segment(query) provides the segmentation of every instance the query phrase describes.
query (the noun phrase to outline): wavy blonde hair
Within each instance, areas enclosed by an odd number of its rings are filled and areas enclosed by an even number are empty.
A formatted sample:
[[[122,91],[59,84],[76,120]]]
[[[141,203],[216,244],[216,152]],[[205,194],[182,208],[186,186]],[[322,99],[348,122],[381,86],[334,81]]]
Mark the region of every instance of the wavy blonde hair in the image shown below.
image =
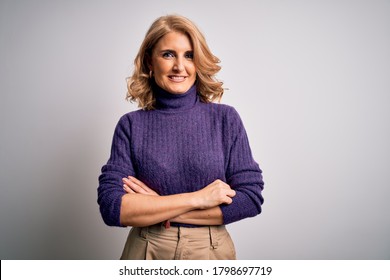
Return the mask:
[[[127,94],[126,99],[130,101],[137,101],[139,107],[145,110],[154,110],[155,100],[152,89],[152,81],[149,73],[148,60],[151,57],[153,49],[159,40],[168,33],[173,31],[182,33],[187,35],[193,47],[193,60],[197,74],[196,83],[198,93],[202,102],[208,103],[216,100],[220,100],[224,91],[222,82],[217,80],[215,75],[222,68],[217,64],[221,61],[212,54],[203,35],[193,22],[185,17],[177,15],[169,15],[158,18],[151,26],[145,36],[144,40],[134,61],[134,70],[132,76],[127,79]]]

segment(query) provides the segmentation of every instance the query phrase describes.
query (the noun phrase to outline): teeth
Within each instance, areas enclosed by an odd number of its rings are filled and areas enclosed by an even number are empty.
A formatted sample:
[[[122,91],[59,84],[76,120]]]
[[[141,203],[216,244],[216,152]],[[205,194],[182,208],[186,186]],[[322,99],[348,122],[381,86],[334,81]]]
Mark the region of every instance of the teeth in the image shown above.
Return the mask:
[[[185,77],[181,76],[170,76],[170,80],[171,79],[175,81],[182,81],[186,78]]]

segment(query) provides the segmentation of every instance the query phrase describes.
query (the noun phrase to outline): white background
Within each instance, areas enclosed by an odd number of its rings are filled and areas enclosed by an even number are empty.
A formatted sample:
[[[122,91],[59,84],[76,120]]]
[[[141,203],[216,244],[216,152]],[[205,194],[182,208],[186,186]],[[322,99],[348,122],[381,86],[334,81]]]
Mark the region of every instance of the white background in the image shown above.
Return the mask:
[[[390,259],[390,174],[388,170],[390,165],[390,1],[371,0],[285,1],[278,0],[260,1],[52,1],[48,0],[22,1],[0,0],[0,152],[0,259],[118,259],[129,229],[109,228],[103,224],[98,210],[96,190],[101,167],[108,159],[113,131],[120,116],[137,108],[124,100],[126,89],[125,78],[131,74],[133,60],[149,26],[159,16],[177,12],[193,20],[204,33],[211,49],[221,60],[223,69],[218,76],[228,89],[221,102],[234,106],[244,121],[254,156],[262,168],[265,182],[263,213],[257,217],[241,221],[229,226],[240,259]]]

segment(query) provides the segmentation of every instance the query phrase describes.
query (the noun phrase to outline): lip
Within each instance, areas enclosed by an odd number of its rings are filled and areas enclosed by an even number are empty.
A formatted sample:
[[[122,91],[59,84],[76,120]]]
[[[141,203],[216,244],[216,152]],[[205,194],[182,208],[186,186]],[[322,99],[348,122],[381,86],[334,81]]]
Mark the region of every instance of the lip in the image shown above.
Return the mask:
[[[188,76],[174,75],[168,75],[168,79],[173,82],[179,83],[185,81],[187,77]]]

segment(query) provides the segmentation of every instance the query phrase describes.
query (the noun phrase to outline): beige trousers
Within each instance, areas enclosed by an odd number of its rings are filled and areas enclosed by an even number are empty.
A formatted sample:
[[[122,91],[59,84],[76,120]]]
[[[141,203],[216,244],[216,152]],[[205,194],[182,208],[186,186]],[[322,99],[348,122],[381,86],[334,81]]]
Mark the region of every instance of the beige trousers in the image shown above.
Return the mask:
[[[133,227],[130,231],[122,254],[121,259],[145,260],[219,260],[236,259],[236,254],[233,242],[225,226],[207,226],[194,228],[178,227],[173,226],[167,229],[160,225],[139,228]]]

